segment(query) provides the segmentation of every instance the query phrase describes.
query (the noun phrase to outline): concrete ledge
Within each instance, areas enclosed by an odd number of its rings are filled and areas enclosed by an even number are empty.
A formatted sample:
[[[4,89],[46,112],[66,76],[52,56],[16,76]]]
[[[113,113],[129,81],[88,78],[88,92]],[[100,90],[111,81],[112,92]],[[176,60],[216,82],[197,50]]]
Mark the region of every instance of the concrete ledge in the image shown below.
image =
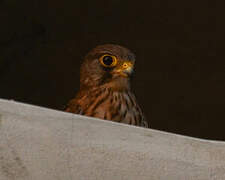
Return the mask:
[[[223,142],[202,140],[168,133],[100,120],[29,105],[4,100],[0,100],[0,180],[93,180],[155,180],[225,180],[225,143]]]

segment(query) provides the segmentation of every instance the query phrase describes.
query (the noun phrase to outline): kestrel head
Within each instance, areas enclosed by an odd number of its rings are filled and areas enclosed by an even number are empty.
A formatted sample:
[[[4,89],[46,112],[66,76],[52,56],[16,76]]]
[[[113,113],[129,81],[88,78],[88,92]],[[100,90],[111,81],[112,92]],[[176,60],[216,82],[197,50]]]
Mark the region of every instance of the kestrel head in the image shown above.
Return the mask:
[[[129,80],[134,68],[135,59],[135,55],[131,51],[124,47],[118,45],[108,44],[98,46],[92,50],[87,54],[81,67],[81,76],[80,78],[81,88],[86,88],[102,86],[107,86],[115,90],[125,90],[129,89]]]

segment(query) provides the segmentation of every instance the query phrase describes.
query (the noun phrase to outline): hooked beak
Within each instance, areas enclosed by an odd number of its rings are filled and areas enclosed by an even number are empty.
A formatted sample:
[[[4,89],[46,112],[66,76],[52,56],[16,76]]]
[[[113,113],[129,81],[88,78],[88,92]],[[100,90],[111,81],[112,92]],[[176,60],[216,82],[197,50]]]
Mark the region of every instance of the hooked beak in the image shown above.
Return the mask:
[[[133,63],[129,62],[131,61],[126,61],[124,62],[123,62],[121,66],[120,66],[114,70],[113,69],[113,73],[118,74],[123,77],[127,77],[132,73],[133,69]]]

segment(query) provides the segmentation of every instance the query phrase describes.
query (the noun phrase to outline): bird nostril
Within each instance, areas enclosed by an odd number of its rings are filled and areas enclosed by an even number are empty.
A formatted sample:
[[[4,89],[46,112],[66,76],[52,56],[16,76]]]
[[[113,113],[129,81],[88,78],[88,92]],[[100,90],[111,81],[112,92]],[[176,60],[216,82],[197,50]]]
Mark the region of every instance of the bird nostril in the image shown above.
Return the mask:
[[[126,64],[125,62],[123,65],[124,68],[127,68],[128,66],[127,62]]]

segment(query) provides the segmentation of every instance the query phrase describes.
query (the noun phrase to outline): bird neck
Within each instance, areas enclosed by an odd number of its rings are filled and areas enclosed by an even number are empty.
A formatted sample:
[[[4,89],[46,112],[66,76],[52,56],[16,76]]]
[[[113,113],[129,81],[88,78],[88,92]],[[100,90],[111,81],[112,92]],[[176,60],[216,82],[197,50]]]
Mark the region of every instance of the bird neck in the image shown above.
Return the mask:
[[[130,83],[128,78],[124,77],[119,77],[121,78],[116,78],[112,79],[109,81],[101,82],[100,80],[98,81],[92,81],[88,79],[85,79],[85,81],[80,81],[80,89],[84,90],[88,90],[103,89],[109,89],[113,91],[123,92],[124,91],[129,91],[130,89]]]
[[[130,89],[130,84],[129,79],[124,77],[120,77],[120,78],[113,79],[113,80],[108,82],[103,85],[103,87],[105,87],[111,89],[112,91],[116,91],[120,92],[125,91],[129,91]]]

